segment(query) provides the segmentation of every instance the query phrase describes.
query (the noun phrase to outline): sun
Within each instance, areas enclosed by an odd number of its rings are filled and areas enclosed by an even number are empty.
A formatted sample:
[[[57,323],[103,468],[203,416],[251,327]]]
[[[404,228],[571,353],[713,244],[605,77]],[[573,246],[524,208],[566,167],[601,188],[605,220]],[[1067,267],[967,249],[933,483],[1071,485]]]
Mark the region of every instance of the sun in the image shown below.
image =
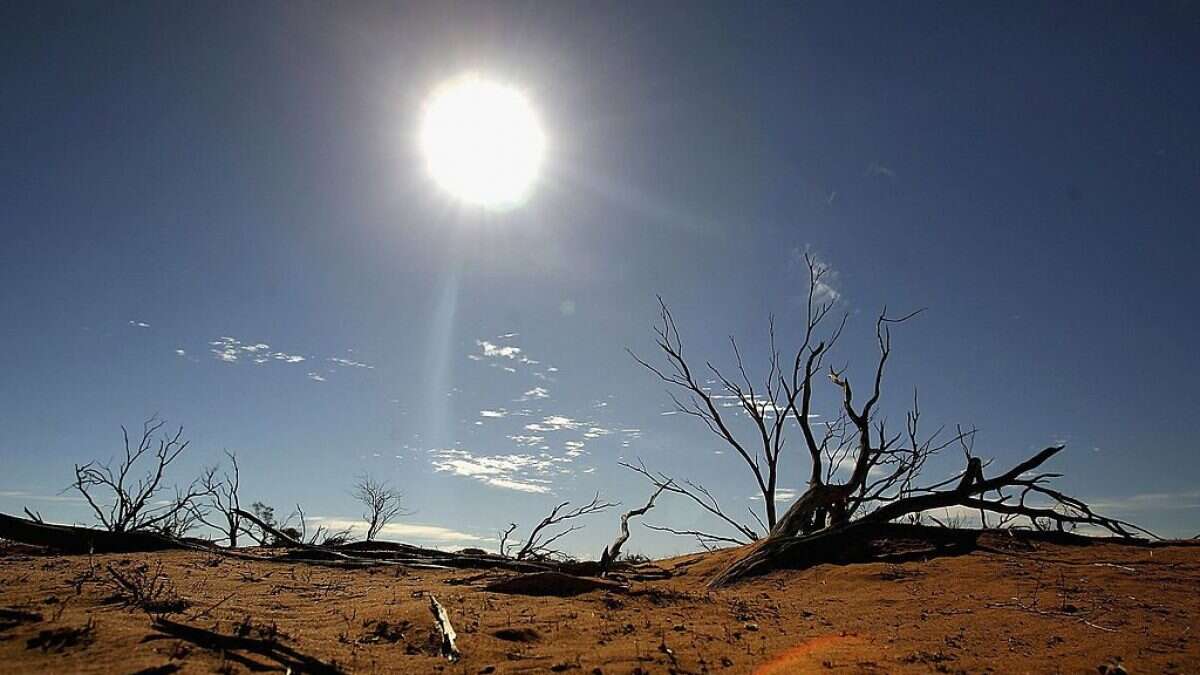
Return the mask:
[[[516,89],[469,73],[442,84],[430,96],[424,105],[419,140],[422,153],[434,181],[452,196],[466,204],[496,210],[510,209],[525,202],[537,181],[545,153],[546,141],[537,114],[526,98]]]

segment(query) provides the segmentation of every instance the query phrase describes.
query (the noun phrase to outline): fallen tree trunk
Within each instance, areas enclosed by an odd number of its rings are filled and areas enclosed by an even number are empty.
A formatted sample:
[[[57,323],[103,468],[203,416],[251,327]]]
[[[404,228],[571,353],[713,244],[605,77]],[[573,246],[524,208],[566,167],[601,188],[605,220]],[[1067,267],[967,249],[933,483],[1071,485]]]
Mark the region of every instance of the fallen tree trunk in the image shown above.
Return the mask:
[[[598,590],[613,592],[625,592],[629,590],[628,586],[601,578],[579,576],[551,571],[545,571],[536,573],[519,575],[497,581],[485,586],[484,591],[506,594],[536,596],[569,597]]]
[[[306,655],[276,640],[263,639],[236,635],[226,635],[210,630],[173,621],[164,617],[156,617],[151,627],[160,632],[143,637],[142,643],[162,639],[173,639],[191,643],[206,649],[219,652],[253,671],[267,669],[266,665],[236,653],[242,651],[258,655],[273,661],[288,672],[301,672],[319,675],[340,675],[344,672],[335,664],[326,663],[317,658]]]
[[[434,596],[430,593],[430,610],[434,618],[440,637],[440,654],[453,663],[462,657],[456,643],[457,636],[447,612]]]
[[[671,484],[669,482],[659,486],[649,499],[644,507],[631,510],[623,514],[620,519],[620,533],[613,543],[605,548],[599,562],[599,576],[605,576],[613,564],[618,560],[622,547],[628,540],[630,536],[628,522],[631,517],[643,515],[653,507],[655,499]]]
[[[1045,486],[1044,481],[1058,474],[1033,474],[1035,469],[1062,450],[1064,446],[1050,446],[994,478],[985,478],[980,458],[969,456],[966,469],[957,477],[932,488],[920,489],[917,494],[886,500],[877,508],[854,520],[849,520],[845,500],[849,488],[862,489],[862,484],[853,482],[840,485],[816,484],[797,500],[766,538],[750,547],[748,551],[714,579],[709,585],[720,586],[779,567],[792,566],[807,561],[838,562],[827,557],[832,553],[836,556],[862,549],[878,532],[897,527],[896,520],[940,508],[961,507],[1028,519],[1036,527],[1040,523],[1051,523],[1060,533],[1079,525],[1101,528],[1121,538],[1134,539],[1137,534],[1157,537],[1144,528],[1097,514],[1085,502]],[[820,530],[806,531],[802,528],[826,521],[825,515],[815,516],[820,511],[841,514]],[[1025,502],[1031,496],[1044,500],[1046,505],[1033,506]],[[1005,494],[1005,490],[1020,490],[1015,498]],[[953,489],[935,489],[955,482]],[[984,497],[990,493],[997,494],[994,498]]]
[[[263,522],[252,514],[238,510],[238,515],[257,525],[292,549],[282,556],[265,557],[218,547],[200,540],[177,539],[151,532],[141,531],[118,533],[92,528],[48,524],[0,513],[0,539],[53,549],[68,554],[152,552],[170,550],[194,550],[247,560],[270,562],[287,562],[346,567],[394,566],[415,568],[458,569],[500,569],[520,573],[551,572],[569,574],[577,577],[595,575],[599,570],[599,563],[549,563],[517,560],[489,554],[461,554],[397,543],[380,542],[368,549],[362,543],[352,547],[328,547],[302,542]]]
[[[759,575],[780,568],[801,569],[825,563],[843,564],[872,561],[898,562],[909,559],[968,553],[975,549],[981,531],[943,528],[894,523],[873,523],[856,521],[847,525],[828,529],[809,535],[790,537],[770,537],[749,546],[741,557],[711,581],[710,585],[716,587],[727,585],[743,578]]]
[[[381,565],[395,565],[419,567],[474,568],[480,569],[499,568],[522,572],[544,571],[551,566],[488,555],[460,554],[396,543],[380,543],[379,550],[362,550],[362,542],[353,547],[333,547],[311,544],[294,538],[245,511],[235,510],[236,514],[250,521],[287,546],[297,551],[284,557],[302,562],[316,562],[358,566]],[[353,555],[344,552],[345,548],[353,550]]]
[[[27,544],[46,547],[70,554],[146,552],[187,548],[187,543],[148,531],[114,532],[93,528],[48,524],[0,513],[0,538]]]

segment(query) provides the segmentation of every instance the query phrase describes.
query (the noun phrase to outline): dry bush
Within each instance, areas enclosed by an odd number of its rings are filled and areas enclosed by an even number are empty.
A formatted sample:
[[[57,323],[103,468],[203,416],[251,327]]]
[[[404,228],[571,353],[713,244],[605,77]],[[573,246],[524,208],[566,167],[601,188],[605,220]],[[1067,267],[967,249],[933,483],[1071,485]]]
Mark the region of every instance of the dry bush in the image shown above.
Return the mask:
[[[143,432],[136,444],[132,444],[127,429],[122,425],[124,443],[123,456],[116,464],[92,462],[75,466],[75,481],[69,486],[81,494],[104,527],[113,532],[156,530],[177,536],[195,522],[194,512],[195,500],[203,494],[198,480],[194,482],[185,490],[176,489],[176,498],[161,504],[160,493],[168,487],[164,484],[167,469],[188,446],[188,441],[182,440],[183,428],[179,428],[174,434],[163,433],[156,442],[154,437],[165,426],[165,422],[153,417],[143,423]],[[110,496],[101,496],[105,492],[111,492]]]
[[[111,599],[128,607],[136,607],[150,614],[161,616],[181,612],[190,606],[190,602],[179,595],[169,577],[163,572],[162,563],[158,562],[152,569],[146,562],[120,573],[111,565],[107,566],[114,594]]]

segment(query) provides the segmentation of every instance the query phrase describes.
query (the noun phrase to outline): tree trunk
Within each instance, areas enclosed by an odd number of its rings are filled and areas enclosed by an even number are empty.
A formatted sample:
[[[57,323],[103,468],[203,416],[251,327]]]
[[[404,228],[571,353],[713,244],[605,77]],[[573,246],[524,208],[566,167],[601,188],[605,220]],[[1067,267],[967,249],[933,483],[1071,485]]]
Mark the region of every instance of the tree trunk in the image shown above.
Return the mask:
[[[120,532],[81,527],[47,524],[0,513],[0,538],[38,546],[43,546],[67,553],[76,554],[157,551],[184,548],[179,542],[156,533],[142,531]]]

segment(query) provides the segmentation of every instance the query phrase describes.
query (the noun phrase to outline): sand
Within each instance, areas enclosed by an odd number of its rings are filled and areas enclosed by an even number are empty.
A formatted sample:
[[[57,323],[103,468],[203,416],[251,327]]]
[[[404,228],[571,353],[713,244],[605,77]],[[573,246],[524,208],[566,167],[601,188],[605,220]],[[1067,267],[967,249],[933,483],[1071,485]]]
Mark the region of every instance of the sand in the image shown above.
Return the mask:
[[[482,588],[511,574],[465,570],[339,569],[302,564],[236,560],[197,552],[59,557],[15,545],[0,550],[0,672],[208,673],[328,669],[351,673],[928,673],[1096,673],[1119,666],[1131,673],[1199,673],[1200,546],[1145,548],[1106,544],[1084,546],[1006,541],[1002,535],[985,535],[986,547],[965,555],[894,564],[823,565],[800,571],[786,569],[715,592],[704,585],[736,552],[726,551],[659,561],[676,576],[662,581],[634,582],[628,591],[596,590],[565,598],[500,594]],[[152,616],[117,594],[108,566],[125,578],[163,574],[179,600],[170,621],[242,640],[238,649],[224,649],[206,639],[173,637],[154,627]],[[455,629],[462,659],[453,663],[440,656],[428,596],[432,593],[447,610]]]

